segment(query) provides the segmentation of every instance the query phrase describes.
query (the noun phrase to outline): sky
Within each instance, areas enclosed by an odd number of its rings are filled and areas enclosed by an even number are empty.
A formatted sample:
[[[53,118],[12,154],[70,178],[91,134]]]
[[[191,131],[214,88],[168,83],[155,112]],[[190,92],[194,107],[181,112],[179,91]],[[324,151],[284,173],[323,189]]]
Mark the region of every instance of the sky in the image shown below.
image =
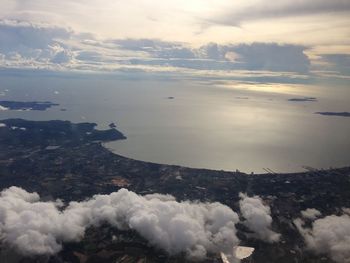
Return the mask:
[[[148,72],[180,74],[202,77],[229,78],[239,79],[258,74],[265,78],[272,78],[287,82],[304,82],[310,79],[320,78],[346,80],[350,78],[350,0],[281,0],[277,1],[259,0],[234,1],[230,0],[124,0],[1,0],[0,19],[0,68],[27,69],[58,71],[108,72]]]

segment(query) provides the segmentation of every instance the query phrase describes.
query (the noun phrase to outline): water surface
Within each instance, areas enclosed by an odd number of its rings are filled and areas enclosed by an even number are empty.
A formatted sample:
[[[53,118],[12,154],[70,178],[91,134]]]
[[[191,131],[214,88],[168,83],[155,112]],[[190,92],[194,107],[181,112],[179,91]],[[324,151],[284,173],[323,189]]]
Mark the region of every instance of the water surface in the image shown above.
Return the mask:
[[[23,112],[13,111],[0,111],[0,119],[16,117],[35,120],[61,119],[76,122],[86,121],[98,123],[99,128],[106,128],[112,121],[127,136],[127,140],[108,143],[106,146],[119,154],[140,160],[202,168],[233,170],[238,169],[245,172],[264,172],[263,168],[267,167],[277,172],[303,171],[302,166],[310,166],[318,168],[326,168],[350,165],[350,118],[322,116],[313,113],[317,111],[350,111],[350,96],[346,87],[328,87],[320,85],[255,84],[237,83],[204,83],[193,81],[146,80],[129,80],[102,76],[72,77],[65,79],[61,77],[0,76],[0,100],[47,100],[59,103],[60,107],[54,107],[44,112],[36,111]],[[288,98],[307,96],[317,97],[318,102],[289,102]]]

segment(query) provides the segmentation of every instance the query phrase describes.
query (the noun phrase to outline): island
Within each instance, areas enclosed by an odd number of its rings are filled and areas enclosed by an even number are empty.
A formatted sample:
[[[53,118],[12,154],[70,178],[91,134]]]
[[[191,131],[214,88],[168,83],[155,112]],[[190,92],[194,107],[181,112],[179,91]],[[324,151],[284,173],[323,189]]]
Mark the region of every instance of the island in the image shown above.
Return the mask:
[[[327,116],[331,116],[346,117],[350,117],[350,112],[315,112],[315,114],[323,115]]]
[[[313,97],[304,97],[300,98],[292,98],[288,99],[288,101],[295,102],[317,102],[317,98]]]
[[[320,170],[309,167],[306,172],[281,174],[270,172],[266,174],[246,174],[241,172],[221,171],[188,168],[174,165],[166,165],[140,161],[114,154],[103,146],[104,141],[119,140],[127,138],[115,128],[104,130],[96,130],[96,123],[72,123],[68,121],[32,121],[20,119],[0,119],[0,190],[16,185],[30,192],[36,192],[45,200],[54,200],[58,198],[64,202],[85,200],[96,194],[109,194],[125,188],[141,195],[152,194],[172,194],[178,201],[185,200],[207,202],[219,202],[226,205],[235,211],[239,211],[239,193],[246,193],[250,196],[259,195],[270,208],[274,231],[281,233],[281,240],[275,244],[251,237],[251,231],[243,224],[237,223],[237,233],[242,245],[254,247],[255,251],[248,262],[290,263],[295,262],[333,262],[327,254],[315,254],[305,248],[304,242],[293,223],[293,219],[301,216],[299,211],[314,207],[325,215],[338,214],[341,207],[350,207],[350,167],[325,170]],[[134,230],[120,230],[102,222],[98,227],[90,227],[86,231],[83,239],[79,242],[65,243],[59,253],[49,256],[28,256],[17,261],[26,263],[43,262],[61,262],[92,263],[96,262],[115,263],[165,262],[170,263],[193,262],[182,254],[170,255],[149,243]],[[10,257],[16,258],[15,252],[4,245],[0,245],[0,261]],[[211,254],[201,262],[221,262],[219,255]]]
[[[27,110],[31,110],[44,111],[53,106],[58,106],[59,104],[54,103],[47,101],[39,102],[41,101],[0,101],[0,106],[2,109],[3,110],[20,110],[24,111]]]

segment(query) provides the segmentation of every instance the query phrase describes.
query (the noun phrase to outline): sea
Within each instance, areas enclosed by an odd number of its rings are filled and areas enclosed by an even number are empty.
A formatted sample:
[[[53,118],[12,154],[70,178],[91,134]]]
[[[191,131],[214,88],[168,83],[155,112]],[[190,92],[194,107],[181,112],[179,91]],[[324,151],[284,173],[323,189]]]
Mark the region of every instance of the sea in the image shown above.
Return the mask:
[[[240,81],[226,81],[172,77],[120,75],[98,74],[33,74],[1,73],[0,78],[0,100],[33,101],[49,101],[61,104],[44,111],[18,111],[0,110],[0,119],[11,118],[20,118],[34,120],[48,120],[57,119],[75,122],[94,122],[98,124],[98,129],[107,129],[110,123],[115,123],[118,129],[128,136],[126,140],[104,143],[105,147],[118,154],[138,160],[197,168],[233,171],[237,170],[248,173],[286,172],[297,172],[312,168],[323,169],[350,165],[350,118],[315,114],[315,112],[337,112],[350,111],[350,87],[343,85],[326,84],[321,82],[310,84],[289,84]],[[317,98],[310,101],[290,101],[290,99],[306,97]]]

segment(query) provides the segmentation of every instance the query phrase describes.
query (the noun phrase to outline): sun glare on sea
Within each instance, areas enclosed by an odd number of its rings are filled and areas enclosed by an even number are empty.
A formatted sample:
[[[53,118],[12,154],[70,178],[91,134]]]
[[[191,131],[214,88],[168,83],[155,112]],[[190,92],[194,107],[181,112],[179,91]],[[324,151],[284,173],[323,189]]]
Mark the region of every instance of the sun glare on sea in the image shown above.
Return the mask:
[[[253,82],[255,83],[246,82],[242,83],[232,82],[225,82],[218,85],[216,86],[229,89],[230,89],[259,92],[270,93],[288,94],[299,95],[305,95],[305,91],[307,90],[309,91],[313,89],[308,86],[309,85],[297,84],[275,83],[259,83]]]

